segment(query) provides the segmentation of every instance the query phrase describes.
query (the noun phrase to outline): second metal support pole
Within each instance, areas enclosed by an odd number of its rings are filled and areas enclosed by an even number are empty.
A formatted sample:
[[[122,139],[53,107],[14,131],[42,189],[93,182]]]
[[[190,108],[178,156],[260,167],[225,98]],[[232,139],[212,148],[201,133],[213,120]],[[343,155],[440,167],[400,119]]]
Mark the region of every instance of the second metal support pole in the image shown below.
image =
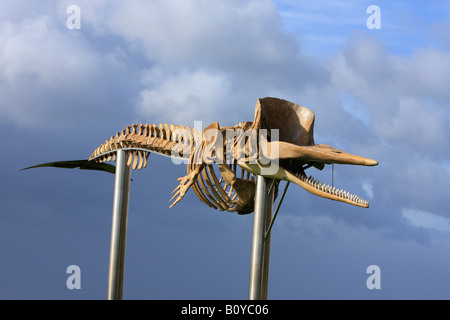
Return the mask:
[[[255,197],[255,205],[253,227],[252,245],[250,274],[249,295],[249,300],[267,300],[268,286],[269,265],[270,257],[270,234],[265,238],[266,231],[271,221],[272,216],[273,196],[274,192],[273,188],[269,195],[268,192],[269,188],[268,185],[270,180],[261,176],[257,176],[256,192]]]

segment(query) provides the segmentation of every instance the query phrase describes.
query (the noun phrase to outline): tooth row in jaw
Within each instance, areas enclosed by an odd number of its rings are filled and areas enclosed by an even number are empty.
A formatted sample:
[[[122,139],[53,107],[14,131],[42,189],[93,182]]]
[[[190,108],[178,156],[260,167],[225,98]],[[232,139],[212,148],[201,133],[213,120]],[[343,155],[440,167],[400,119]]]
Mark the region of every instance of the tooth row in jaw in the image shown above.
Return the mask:
[[[296,176],[309,185],[315,188],[315,189],[323,191],[332,195],[338,196],[338,197],[352,201],[362,205],[367,205],[370,203],[356,195],[350,193],[342,189],[338,189],[338,188],[327,185],[313,178],[312,176],[308,177],[307,176],[297,172]]]

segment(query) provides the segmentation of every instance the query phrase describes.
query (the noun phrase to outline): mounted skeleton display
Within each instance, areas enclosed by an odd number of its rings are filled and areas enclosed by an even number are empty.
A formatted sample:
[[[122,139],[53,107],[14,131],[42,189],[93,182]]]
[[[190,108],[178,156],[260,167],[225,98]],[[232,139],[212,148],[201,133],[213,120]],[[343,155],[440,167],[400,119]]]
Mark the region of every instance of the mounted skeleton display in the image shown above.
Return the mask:
[[[94,169],[115,172],[109,167],[105,167],[104,162],[115,161],[117,149],[128,150],[127,165],[135,169],[146,167],[149,154],[152,152],[171,157],[178,158],[187,162],[187,175],[178,179],[180,182],[173,192],[171,207],[179,202],[191,187],[200,200],[212,208],[244,214],[254,212],[255,183],[254,174],[274,179],[274,185],[277,189],[279,181],[283,180],[294,183],[311,193],[324,198],[343,202],[362,207],[369,207],[369,202],[344,190],[324,184],[306,175],[305,170],[312,167],[322,170],[326,164],[345,164],[371,166],[378,165],[377,161],[348,153],[327,145],[314,143],[313,133],[315,116],[313,112],[307,108],[279,98],[263,98],[257,100],[254,122],[243,122],[233,127],[220,127],[217,121],[202,130],[192,129],[188,127],[169,125],[134,124],[119,132],[97,148],[87,160],[51,163],[36,166],[80,167],[82,169]]]
[[[130,175],[130,168],[139,169],[147,166],[148,158],[151,152],[170,157],[178,163],[187,162],[187,176],[178,178],[179,184],[172,193],[170,208],[181,201],[191,187],[200,200],[215,209],[246,214],[254,212],[250,276],[249,299],[267,299],[268,276],[270,248],[270,231],[288,186],[291,182],[320,197],[343,202],[362,207],[368,207],[369,203],[358,196],[322,183],[312,177],[308,177],[304,171],[312,167],[322,170],[326,164],[346,164],[372,166],[377,165],[376,161],[347,153],[330,146],[321,144],[316,145],[313,138],[314,120],[314,113],[305,107],[278,98],[265,98],[257,100],[254,122],[243,122],[233,127],[220,127],[217,121],[202,130],[192,129],[188,127],[169,125],[134,124],[119,132],[96,149],[88,159],[83,160],[52,162],[31,167],[55,167],[99,170],[115,173],[115,180],[108,288],[108,299],[122,299],[126,232]],[[278,185],[281,180],[288,181],[272,218],[273,197],[277,195]],[[117,160],[117,168],[107,163]]]

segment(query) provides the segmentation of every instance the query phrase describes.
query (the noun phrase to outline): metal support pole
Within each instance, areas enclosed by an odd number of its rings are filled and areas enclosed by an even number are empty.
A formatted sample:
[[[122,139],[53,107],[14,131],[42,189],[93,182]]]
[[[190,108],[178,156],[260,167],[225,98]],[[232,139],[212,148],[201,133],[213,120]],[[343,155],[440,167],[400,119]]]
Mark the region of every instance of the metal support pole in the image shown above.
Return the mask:
[[[115,182],[113,208],[112,221],[109,270],[108,289],[107,296],[108,300],[121,300],[123,291],[123,282],[125,255],[126,232],[127,226],[128,205],[129,197],[130,173],[130,167],[126,165],[127,159],[127,152],[122,150],[118,150],[117,155],[115,177]]]
[[[267,299],[270,250],[270,234],[265,240],[265,234],[271,220],[273,201],[273,189],[268,196],[268,184],[270,180],[258,175],[256,187],[253,232],[252,242],[251,261],[250,273],[249,296],[249,300],[263,300]]]

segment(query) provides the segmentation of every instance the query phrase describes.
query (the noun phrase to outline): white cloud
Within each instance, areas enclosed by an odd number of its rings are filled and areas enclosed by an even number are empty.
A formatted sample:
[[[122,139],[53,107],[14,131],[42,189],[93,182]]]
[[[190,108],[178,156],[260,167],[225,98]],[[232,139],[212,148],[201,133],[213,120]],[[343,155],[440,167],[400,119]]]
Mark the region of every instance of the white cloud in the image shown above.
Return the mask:
[[[281,32],[281,21],[275,6],[269,0],[259,1],[254,0],[218,2],[210,1],[147,1],[138,0],[134,1],[95,4],[89,1],[81,2],[81,6],[85,23],[101,34],[114,34],[122,37],[133,47],[137,50],[141,50],[151,60],[155,60],[160,64],[168,64],[174,66],[179,66],[184,64],[197,65],[221,65],[245,67],[246,63],[252,63],[260,61],[278,61],[284,57],[286,47],[292,45],[292,41],[285,41],[288,37]],[[251,52],[253,61],[248,59]],[[242,60],[237,59],[240,55]]]
[[[450,231],[450,219],[435,215],[431,213],[413,209],[403,209],[403,216],[411,225],[420,227],[429,228],[435,229],[443,231]]]
[[[140,71],[141,86],[139,96],[135,99],[137,113],[144,117],[157,114],[171,121],[183,118],[189,105],[189,116],[216,117],[215,121],[228,109],[227,117],[233,117],[233,121],[252,120],[235,114],[243,107],[247,109],[252,118],[254,104],[257,98],[281,92],[299,92],[303,87],[324,81],[326,76],[324,70],[314,60],[299,53],[296,38],[283,32],[280,15],[272,2],[255,0],[218,2],[208,1],[137,1],[131,1],[110,3],[83,1],[80,4],[85,32],[90,32],[100,39],[111,36],[121,39],[124,50],[132,55],[142,57],[133,66]]]
[[[2,44],[2,48],[1,52],[2,56],[0,67],[2,71],[3,79],[7,84],[15,86],[22,76],[31,76],[35,78],[37,85],[44,86],[51,86],[61,81],[69,85],[73,85],[73,81],[77,81],[85,74],[87,79],[86,70],[91,69],[95,64],[95,57],[90,55],[86,48],[81,49],[76,46],[78,40],[63,33],[64,29],[57,30],[50,19],[44,16],[41,16],[35,19],[28,19],[16,24],[5,22],[2,26],[0,35]]]
[[[369,199],[373,199],[374,195],[373,190],[373,186],[370,182],[366,181],[364,182],[362,182],[362,186],[367,195],[367,196]]]
[[[128,75],[122,73],[122,78],[112,79],[123,67],[119,51],[99,53],[86,43],[82,33],[68,30],[63,19],[59,25],[52,17],[39,15],[32,18],[27,18],[17,22],[3,21],[0,26],[0,114],[4,120],[28,127],[56,127],[74,124],[77,119],[89,119],[100,109],[107,108],[106,103],[115,92],[108,92],[108,88],[111,84],[126,79]]]
[[[151,69],[146,72],[143,77],[143,83],[146,88],[140,92],[140,100],[138,104],[138,112],[144,116],[161,121],[187,125],[186,121],[192,125],[194,120],[201,120],[209,123],[217,120],[217,114],[224,112],[227,105],[227,96],[230,91],[230,84],[228,80],[224,75],[215,73],[209,73],[205,71],[197,71],[193,72],[183,71],[173,74],[165,74],[161,69]]]
[[[81,17],[81,31],[68,31],[65,23],[67,6],[73,3],[63,0],[54,5],[47,3],[45,14],[32,15],[17,11],[17,19],[2,22],[0,53],[0,73],[4,91],[0,96],[0,112],[5,118],[21,125],[38,127],[48,123],[65,124],[76,119],[78,114],[87,114],[87,108],[106,109],[111,95],[126,95],[128,85],[135,84],[133,95],[123,98],[134,103],[129,111],[144,117],[157,114],[175,120],[183,118],[188,106],[190,115],[196,118],[205,117],[219,119],[228,106],[233,121],[252,120],[255,99],[281,92],[298,92],[303,86],[323,81],[324,71],[314,60],[299,54],[296,39],[283,33],[279,14],[272,2],[251,0],[214,3],[199,1],[130,1],[124,2],[80,1]],[[236,114],[243,107],[248,109],[245,118]]]
[[[389,117],[384,117],[384,121],[380,121],[373,125],[380,136],[393,142],[398,141],[403,142],[412,147],[418,147],[422,149],[430,149],[435,152],[440,150],[442,146],[449,142],[448,124],[450,124],[446,110],[442,108],[434,108],[422,100],[405,96],[398,96],[398,110],[389,114]]]
[[[450,81],[450,52],[441,50],[434,48],[427,48],[425,49],[419,49],[412,54],[410,58],[402,59],[398,57],[393,57],[393,68],[398,75],[399,87],[402,83],[404,86],[402,89],[407,93],[420,97],[427,97],[438,100],[445,101],[450,101],[450,93],[447,85]]]
[[[450,81],[450,53],[434,49],[419,49],[409,57],[405,57],[389,54],[380,41],[371,37],[367,38],[358,37],[350,40],[349,44],[330,62],[330,69],[333,86],[338,90],[352,95],[366,114],[370,115],[372,127],[378,135],[391,143],[404,143],[417,151],[431,151],[436,156],[443,151],[441,146],[450,142],[450,120],[447,109],[450,96],[447,85]]]

